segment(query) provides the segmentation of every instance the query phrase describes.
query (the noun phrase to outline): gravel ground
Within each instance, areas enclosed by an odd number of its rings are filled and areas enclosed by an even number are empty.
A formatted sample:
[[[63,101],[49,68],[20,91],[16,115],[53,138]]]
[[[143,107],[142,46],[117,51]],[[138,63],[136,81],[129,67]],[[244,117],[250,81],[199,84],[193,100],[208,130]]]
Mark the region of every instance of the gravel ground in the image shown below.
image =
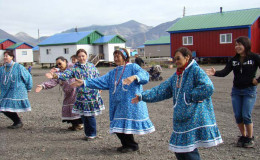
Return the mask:
[[[155,126],[156,131],[147,135],[135,136],[136,141],[138,141],[140,146],[140,151],[133,153],[121,154],[116,151],[116,147],[120,146],[119,139],[114,135],[109,135],[109,118],[108,112],[109,108],[108,97],[108,91],[103,91],[102,95],[106,108],[102,115],[97,116],[98,138],[93,141],[85,141],[81,139],[84,137],[83,131],[67,131],[69,125],[61,122],[61,107],[63,96],[60,88],[56,87],[51,90],[35,93],[35,89],[36,85],[47,80],[44,75],[48,70],[33,68],[32,72],[34,83],[33,91],[29,93],[29,97],[32,108],[32,112],[22,113],[19,114],[22,118],[24,125],[22,129],[14,130],[5,128],[13,123],[1,113],[0,116],[0,160],[15,159],[23,160],[24,159],[56,159],[60,160],[81,159],[104,159],[108,160],[121,159],[127,160],[134,159],[140,160],[149,159],[162,160],[169,159],[176,159],[174,153],[168,151],[168,145],[172,129],[172,99],[166,100],[162,102],[148,104],[149,114],[151,119]],[[254,131],[256,146],[251,149],[239,148],[235,146],[239,132],[234,120],[231,102],[230,94],[232,86],[233,75],[232,73],[225,78],[211,77],[215,87],[215,91],[212,97],[217,121],[224,143],[216,147],[210,148],[199,148],[201,158],[205,160],[211,159],[212,160],[253,160],[260,159],[260,143],[259,139],[260,131],[260,100],[258,97],[253,113]],[[163,69],[162,75],[165,80],[174,73],[176,69]],[[143,87],[146,90],[161,83],[162,82],[150,82]],[[113,68],[98,68],[102,75]],[[216,70],[224,68],[223,65],[215,65]],[[209,68],[213,65],[208,65],[201,68]],[[258,94],[260,90],[260,87],[258,87]]]

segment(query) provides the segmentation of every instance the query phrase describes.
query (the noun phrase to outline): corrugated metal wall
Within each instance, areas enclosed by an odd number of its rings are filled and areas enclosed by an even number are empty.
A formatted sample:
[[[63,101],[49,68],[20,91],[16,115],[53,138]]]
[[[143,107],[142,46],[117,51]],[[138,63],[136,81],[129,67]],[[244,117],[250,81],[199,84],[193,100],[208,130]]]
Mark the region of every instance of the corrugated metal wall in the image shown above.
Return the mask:
[[[235,48],[235,43],[234,41],[237,37],[242,36],[248,36],[248,30],[247,28],[245,29],[230,29],[226,30],[210,31],[197,32],[185,33],[172,33],[171,36],[171,53],[173,58],[174,51],[180,47],[186,47],[190,49],[192,51],[196,51],[197,58],[198,57],[230,57],[235,55],[234,46]],[[222,44],[220,44],[220,34],[225,34],[228,33],[232,33],[232,43]],[[185,36],[193,36],[193,45],[185,45],[187,46],[182,45],[182,37]]]
[[[31,49],[33,48],[25,44],[22,44],[22,45],[16,48],[17,49]]]
[[[114,37],[111,41],[110,39],[109,43],[125,43],[123,40],[116,36],[117,37]]]
[[[4,42],[0,45],[0,49],[3,49],[4,50],[10,46],[14,44],[16,44],[11,41],[8,40]]]
[[[101,38],[101,35],[96,32],[92,32],[92,33],[78,42],[77,44],[91,44],[98,39]]]
[[[260,55],[260,18],[257,18],[259,19],[255,21],[255,22],[251,27],[251,51],[255,53],[259,53]]]

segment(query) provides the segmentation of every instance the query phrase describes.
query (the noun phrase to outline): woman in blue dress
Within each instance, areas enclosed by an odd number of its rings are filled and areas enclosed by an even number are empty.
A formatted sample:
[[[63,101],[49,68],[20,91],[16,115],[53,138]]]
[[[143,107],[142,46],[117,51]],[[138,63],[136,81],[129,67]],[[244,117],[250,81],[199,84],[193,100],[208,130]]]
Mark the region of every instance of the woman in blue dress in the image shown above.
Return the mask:
[[[80,86],[84,84],[85,87],[98,89],[105,90],[109,90],[109,101],[110,129],[110,133],[115,133],[121,141],[122,145],[121,147],[117,148],[117,151],[124,153],[128,152],[137,151],[139,148],[138,143],[134,139],[133,134],[141,135],[153,132],[155,129],[150,119],[148,114],[148,110],[145,102],[141,102],[137,104],[132,104],[131,101],[135,94],[140,94],[143,90],[142,85],[148,83],[149,79],[149,74],[139,66],[133,62],[133,64],[129,63],[129,55],[126,49],[114,50],[114,60],[117,66],[116,68],[110,71],[106,74],[100,77],[93,79],[89,78],[84,81],[78,79],[74,82],[74,86]]]
[[[222,143],[222,139],[216,123],[214,111],[211,98],[214,88],[212,82],[203,70],[198,65],[194,59],[193,61],[191,51],[183,47],[176,50],[174,59],[176,60],[177,70],[169,79],[162,83],[160,85],[136,95],[136,96],[132,101],[133,103],[150,102],[150,103],[164,100],[173,97],[173,107],[174,111],[173,116],[173,131],[170,139],[169,150],[174,151],[178,160],[196,160],[201,158],[197,149],[199,147],[211,147]]]
[[[17,113],[18,112],[24,112],[31,111],[31,108],[30,103],[28,99],[28,93],[32,88],[33,84],[32,83],[32,79],[31,74],[27,71],[25,67],[24,67],[18,63],[13,62],[14,56],[15,55],[11,52],[6,51],[5,53],[4,51],[4,61],[5,65],[0,68],[0,83],[1,88],[0,103],[0,112],[2,112],[3,113],[13,121],[13,125],[9,126],[8,127],[8,128],[13,129],[15,129],[23,127],[23,124],[20,118]]]

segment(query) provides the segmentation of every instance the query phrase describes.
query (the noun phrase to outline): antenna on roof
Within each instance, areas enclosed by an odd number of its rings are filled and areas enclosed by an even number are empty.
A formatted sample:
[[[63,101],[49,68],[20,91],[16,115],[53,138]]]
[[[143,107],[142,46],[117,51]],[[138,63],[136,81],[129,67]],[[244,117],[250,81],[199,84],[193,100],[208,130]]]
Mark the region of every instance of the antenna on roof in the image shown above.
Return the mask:
[[[185,16],[185,12],[186,10],[184,5],[183,12],[183,18]]]
[[[40,32],[38,28],[38,44],[40,41]]]
[[[78,32],[77,25],[75,28],[75,32]]]
[[[223,7],[220,7],[220,13],[222,13],[223,9]]]

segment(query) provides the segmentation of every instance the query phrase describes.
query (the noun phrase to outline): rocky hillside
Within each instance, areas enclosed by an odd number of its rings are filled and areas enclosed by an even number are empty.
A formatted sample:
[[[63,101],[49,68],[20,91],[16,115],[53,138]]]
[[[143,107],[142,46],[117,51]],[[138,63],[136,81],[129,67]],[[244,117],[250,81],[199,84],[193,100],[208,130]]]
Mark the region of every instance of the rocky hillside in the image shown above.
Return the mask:
[[[94,25],[86,27],[77,28],[77,32],[84,31],[96,30],[106,35],[112,35],[116,34],[120,35],[126,39],[127,41],[126,45],[129,47],[135,48],[141,45],[147,40],[153,40],[158,38],[161,36],[169,35],[169,33],[165,31],[180,19],[179,18],[177,19],[169,22],[163,23],[157,26],[153,27],[137,22],[133,20],[121,24],[113,25],[105,25],[107,26]],[[11,35],[0,29],[0,39],[4,39],[9,38],[17,42],[26,42],[34,46],[38,44],[38,40],[23,32],[18,32],[15,36]],[[75,28],[71,28],[62,32],[62,33],[71,32],[75,32]],[[41,41],[47,38],[48,37],[40,37],[40,41]]]

